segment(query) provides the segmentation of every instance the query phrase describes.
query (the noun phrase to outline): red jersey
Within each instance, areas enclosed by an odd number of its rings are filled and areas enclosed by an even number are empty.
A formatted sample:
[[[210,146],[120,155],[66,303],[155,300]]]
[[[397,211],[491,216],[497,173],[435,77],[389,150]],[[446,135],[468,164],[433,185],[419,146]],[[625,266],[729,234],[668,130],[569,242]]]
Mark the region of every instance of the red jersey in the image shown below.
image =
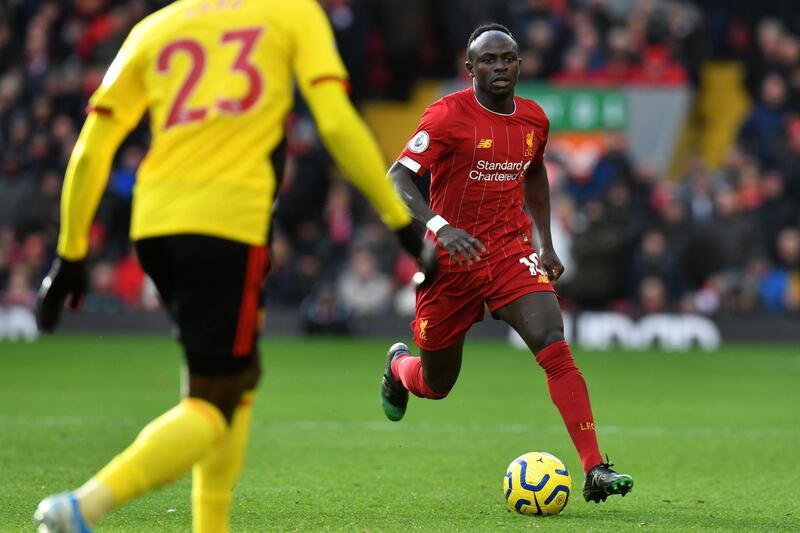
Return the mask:
[[[480,240],[488,250],[480,263],[458,265],[443,248],[439,248],[439,259],[444,271],[464,271],[491,265],[494,261],[531,251],[532,222],[525,209],[522,181],[530,165],[538,166],[542,162],[549,131],[549,121],[540,106],[531,100],[514,97],[515,110],[509,115],[489,111],[477,101],[473,89],[469,88],[444,97],[430,105],[426,110],[415,133],[398,158],[398,162],[419,175],[431,170],[430,200],[432,209],[454,226],[461,228]]]

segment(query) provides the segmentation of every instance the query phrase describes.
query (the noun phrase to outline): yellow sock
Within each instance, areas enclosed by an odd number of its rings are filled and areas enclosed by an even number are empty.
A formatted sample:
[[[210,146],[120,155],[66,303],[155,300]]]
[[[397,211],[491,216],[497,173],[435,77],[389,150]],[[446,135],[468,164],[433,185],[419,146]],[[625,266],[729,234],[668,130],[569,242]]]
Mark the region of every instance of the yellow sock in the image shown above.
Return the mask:
[[[229,520],[233,489],[242,469],[252,416],[253,391],[244,394],[240,403],[234,412],[229,430],[206,455],[202,460],[194,465],[192,498],[193,504],[193,533],[227,533],[229,529]]]
[[[186,398],[173,408],[148,424],[129,447],[116,457],[79,491],[78,496],[82,511],[89,522],[95,523],[108,511],[143,493],[172,481],[188,470],[212,448],[226,432],[226,422],[221,412],[213,404],[197,398]]]

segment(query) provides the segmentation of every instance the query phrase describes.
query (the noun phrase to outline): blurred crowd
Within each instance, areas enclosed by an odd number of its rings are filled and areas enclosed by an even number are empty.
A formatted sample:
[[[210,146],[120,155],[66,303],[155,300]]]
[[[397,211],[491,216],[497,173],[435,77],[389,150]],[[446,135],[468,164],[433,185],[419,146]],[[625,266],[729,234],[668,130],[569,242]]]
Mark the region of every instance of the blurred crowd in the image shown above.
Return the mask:
[[[646,166],[632,163],[623,133],[608,132],[608,151],[586,175],[572,175],[563,161],[549,157],[555,240],[568,270],[559,287],[566,305],[582,309],[611,308],[632,312],[691,311],[706,313],[800,310],[800,39],[791,17],[782,17],[786,2],[776,2],[771,17],[748,2],[596,0],[512,0],[505,2],[470,0],[323,0],[352,78],[353,98],[406,98],[417,78],[463,76],[464,41],[476,24],[488,20],[507,23],[520,41],[524,78],[583,84],[696,84],[702,60],[735,57],[743,61],[754,105],[722,169],[710,171],[696,157],[681,180],[667,180]],[[140,0],[11,1],[0,6],[0,307],[33,306],[37,287],[53,257],[58,228],[60,187],[68,158],[84,118],[84,105],[134,22],[168,2]],[[410,314],[415,297],[409,281],[416,269],[362,198],[337,176],[301,101],[289,120],[289,156],[272,232],[272,264],[267,293],[268,305],[301,307],[310,330],[346,331],[352,318],[391,310]],[[88,313],[157,308],[156,293],[140,268],[127,238],[134,174],[147,148],[148,134],[143,124],[132,133],[119,152],[90,237],[91,293],[84,304]]]

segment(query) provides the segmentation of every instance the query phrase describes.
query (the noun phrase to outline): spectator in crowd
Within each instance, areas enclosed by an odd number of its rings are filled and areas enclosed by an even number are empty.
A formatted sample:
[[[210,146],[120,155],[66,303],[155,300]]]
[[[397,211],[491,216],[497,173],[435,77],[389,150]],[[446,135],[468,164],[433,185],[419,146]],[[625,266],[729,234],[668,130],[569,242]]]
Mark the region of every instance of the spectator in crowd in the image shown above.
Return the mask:
[[[640,284],[638,290],[638,297],[636,310],[637,314],[644,314],[663,313],[669,311],[667,292],[663,281],[660,277],[651,276],[643,279]]]
[[[121,312],[124,308],[122,302],[117,296],[114,291],[116,283],[116,274],[114,264],[107,261],[100,261],[92,266],[89,277],[90,288],[87,294],[83,305],[85,312],[97,314],[112,314]]]
[[[127,254],[115,263],[114,276],[113,293],[126,309],[136,309],[140,307],[143,302],[144,279],[145,275],[139,263],[133,246],[129,246]]]
[[[348,247],[353,240],[355,232],[355,222],[353,218],[353,203],[350,188],[343,181],[337,181],[331,187],[325,209],[325,221],[328,234],[327,236],[331,243],[333,252],[337,259],[346,257]]]
[[[761,230],[760,240],[766,244],[769,258],[776,263],[780,261],[778,250],[778,241],[775,237],[784,229],[797,225],[800,220],[800,205],[794,203],[786,196],[783,177],[776,171],[765,173],[762,183],[763,200],[758,210],[759,223]]]
[[[746,52],[745,62],[746,72],[746,84],[751,96],[758,100],[760,90],[763,97],[763,81],[768,74],[778,69],[780,64],[781,48],[781,42],[785,31],[780,21],[772,18],[766,18],[758,22],[755,31],[755,46],[749,47]]]
[[[786,195],[789,200],[796,208],[800,208],[800,117],[793,117],[787,123],[785,141],[776,145],[776,168],[784,178],[784,183]]]
[[[573,299],[581,307],[593,309],[603,308],[620,294],[620,284],[623,280],[619,263],[624,245],[622,228],[608,217],[606,205],[598,200],[592,200],[583,205],[581,218],[574,226],[574,233],[572,237],[573,248],[572,252],[575,260],[575,276],[565,290],[565,294]]]
[[[106,191],[99,208],[98,218],[105,229],[106,239],[102,256],[112,261],[120,260],[128,254],[129,247],[128,238],[132,206],[133,189],[136,175],[136,171],[144,156],[144,152],[140,146],[132,145],[122,149],[118,165],[111,173]]]
[[[627,141],[624,132],[612,131],[605,135],[605,147],[606,151],[596,164],[587,179],[582,179],[578,176],[573,175],[568,186],[568,193],[580,204],[590,200],[598,200],[603,198],[614,180],[630,181],[632,166],[627,154]]]
[[[0,172],[0,226],[14,226],[23,218],[27,205],[27,201],[36,188],[36,177],[26,169],[18,148],[10,148],[3,156],[2,174]]]
[[[770,73],[764,78],[761,88],[761,97],[742,126],[739,135],[739,142],[750,153],[756,156],[761,164],[767,165],[771,162],[770,157],[772,148],[776,143],[777,137],[781,132],[785,116],[786,92],[786,81],[777,73]]]
[[[399,250],[384,225],[376,221],[370,221],[361,225],[355,236],[353,246],[365,248],[375,260],[377,269],[384,274],[389,275],[395,272]]]
[[[685,201],[688,205],[689,217],[693,223],[700,224],[704,224],[711,220],[714,214],[713,186],[710,178],[699,158],[695,158],[691,163],[686,179],[684,194]]]
[[[327,284],[322,284],[303,300],[301,307],[301,315],[304,329],[307,333],[316,334],[349,334],[352,330],[351,319],[352,315],[351,310],[340,302],[333,287]]]
[[[337,287],[337,294],[342,304],[356,315],[361,316],[380,313],[388,310],[391,302],[391,295],[392,287],[390,279],[378,269],[376,258],[365,248],[358,247],[352,251],[348,267],[344,271],[339,279]]]
[[[29,308],[35,304],[36,295],[35,291],[31,289],[31,277],[29,269],[20,263],[11,269],[5,290],[0,293],[0,303],[6,307],[17,307]]]
[[[630,280],[633,284],[634,294],[642,295],[644,291],[643,287],[648,280],[656,280],[660,285],[661,299],[664,300],[664,304],[676,302],[682,294],[681,265],[676,257],[667,246],[667,239],[664,233],[656,229],[652,229],[645,232],[641,239],[640,246],[634,256],[633,274]]]
[[[291,245],[286,236],[280,231],[273,230],[270,252],[270,269],[266,284],[266,291],[267,304],[282,306],[293,306],[299,304],[305,296],[301,284],[299,269],[295,263],[295,259]]]
[[[800,230],[796,227],[783,229],[779,234],[777,247],[779,261],[764,277],[761,284],[761,293],[762,301],[767,309],[773,311],[800,311]]]
[[[718,271],[727,270],[737,270],[743,268],[747,261],[763,255],[763,248],[761,240],[761,235],[758,230],[755,213],[744,209],[736,190],[732,187],[722,187],[716,192],[715,203],[716,214],[709,228],[709,242],[711,253],[715,259]]]

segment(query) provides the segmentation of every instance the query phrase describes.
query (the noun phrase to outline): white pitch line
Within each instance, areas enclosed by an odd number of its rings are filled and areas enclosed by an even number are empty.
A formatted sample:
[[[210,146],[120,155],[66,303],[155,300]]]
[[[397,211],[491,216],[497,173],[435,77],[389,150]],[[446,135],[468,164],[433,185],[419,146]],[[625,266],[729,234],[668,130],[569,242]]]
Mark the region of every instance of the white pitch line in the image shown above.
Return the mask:
[[[309,420],[271,421],[262,419],[253,422],[254,430],[269,432],[311,432],[316,431],[350,433],[354,431],[438,433],[485,433],[523,434],[528,432],[557,434],[565,431],[563,425],[509,424],[484,424],[473,422],[408,422],[396,423],[384,421],[327,421]],[[663,437],[745,437],[752,438],[775,437],[800,437],[800,429],[744,427],[702,427],[632,426],[605,425],[598,428],[598,433],[602,435],[650,438]],[[32,428],[39,427],[97,426],[106,427],[110,424],[135,428],[148,423],[148,419],[132,417],[98,417],[74,415],[67,416],[55,415],[40,416],[0,415],[0,425]]]
[[[315,431],[350,432],[354,430],[387,432],[396,431],[406,431],[440,433],[470,433],[491,432],[517,434],[529,432],[542,433],[561,433],[565,431],[564,425],[550,425],[542,426],[531,424],[490,424],[449,422],[435,423],[431,422],[401,423],[374,421],[323,421],[302,420],[277,422],[259,421],[254,423],[254,428],[260,431]],[[800,430],[788,429],[745,427],[740,428],[728,427],[669,427],[647,426],[601,426],[598,430],[599,434],[649,438],[669,436],[690,437],[719,437],[723,436],[736,437],[800,437]]]

